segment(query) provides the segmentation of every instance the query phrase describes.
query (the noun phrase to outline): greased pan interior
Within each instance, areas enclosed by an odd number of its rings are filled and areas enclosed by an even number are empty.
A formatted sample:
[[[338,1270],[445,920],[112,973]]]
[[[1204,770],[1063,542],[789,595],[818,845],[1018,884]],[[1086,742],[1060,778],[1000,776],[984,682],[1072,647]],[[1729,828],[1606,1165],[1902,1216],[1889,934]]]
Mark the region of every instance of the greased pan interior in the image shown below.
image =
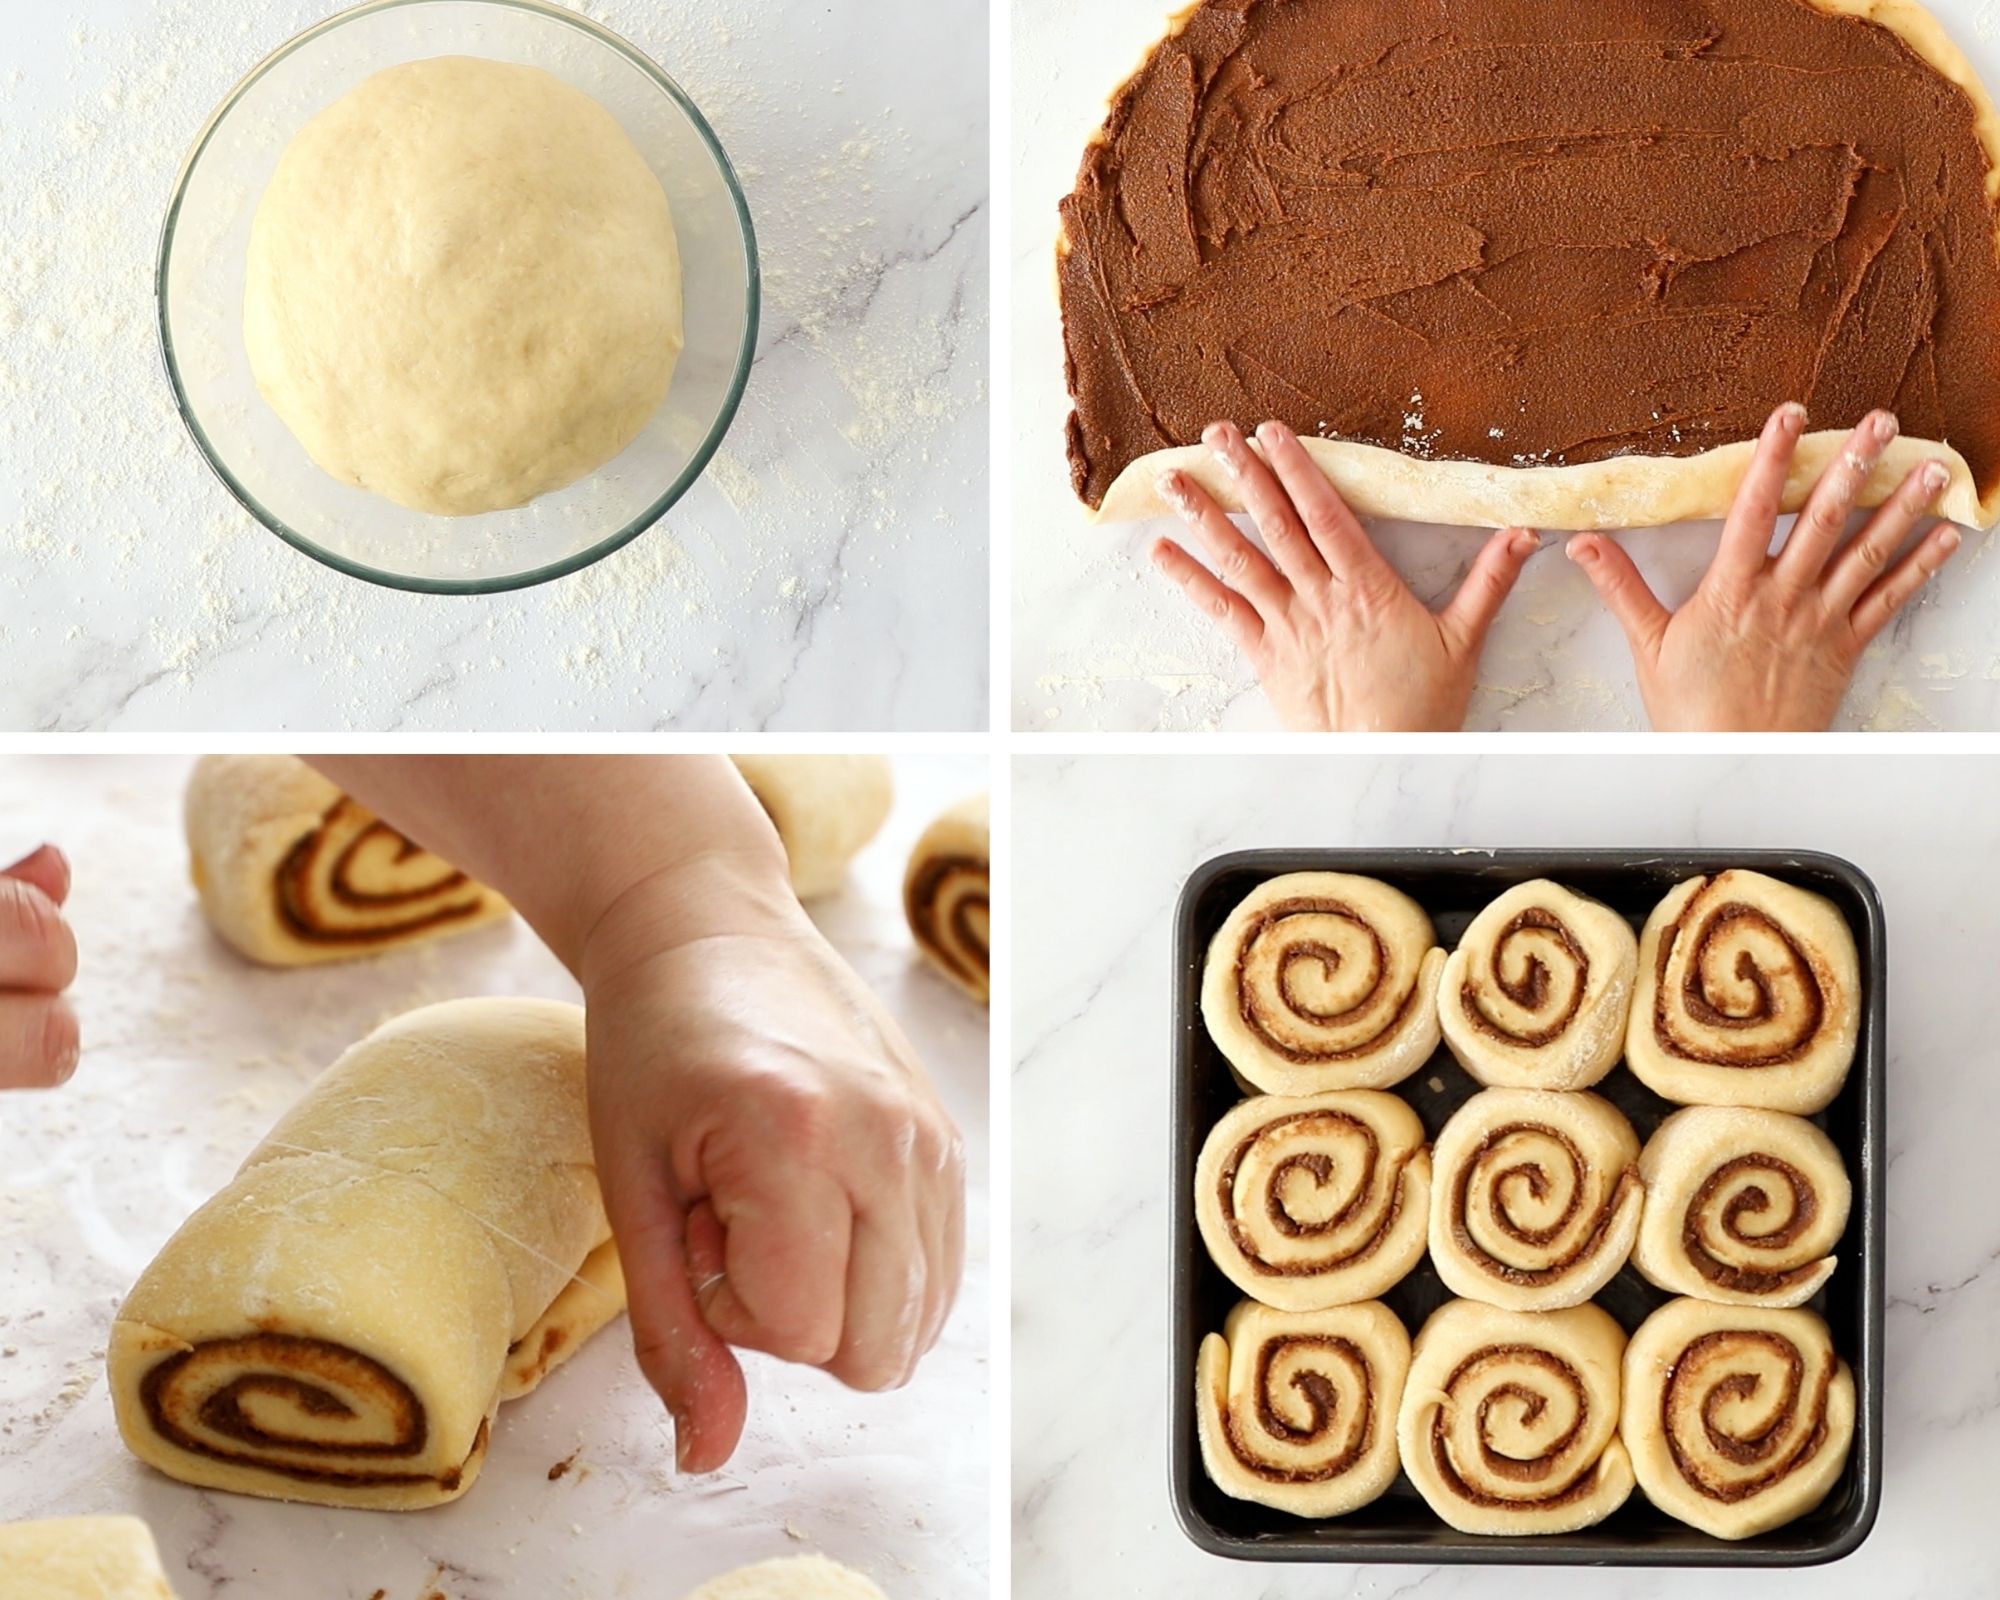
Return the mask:
[[[1203,862],[1188,879],[1177,906],[1173,961],[1173,1185],[1171,1209],[1171,1493],[1177,1517],[1190,1539],[1210,1553],[1242,1560],[1739,1567],[1807,1566],[1837,1559],[1855,1550],[1873,1526],[1880,1498],[1883,1414],[1886,953],[1883,908],[1872,881],[1853,864],[1827,854],[1759,850],[1569,851],[1422,848],[1397,850],[1275,849],[1232,853]],[[1207,1131],[1242,1094],[1200,1020],[1199,995],[1206,947],[1231,909],[1266,878],[1297,871],[1340,871],[1378,878],[1408,893],[1430,912],[1441,945],[1452,949],[1475,914],[1510,885],[1547,877],[1616,908],[1637,928],[1675,882],[1733,866],[1749,868],[1824,895],[1840,908],[1855,936],[1863,974],[1863,1011],[1854,1066],[1837,1100],[1814,1118],[1841,1150],[1854,1185],[1854,1203],[1832,1280],[1810,1304],[1827,1319],[1837,1352],[1852,1366],[1857,1390],[1857,1428],[1843,1477],[1817,1510],[1781,1528],[1735,1543],[1714,1539],[1653,1509],[1638,1489],[1615,1515],[1591,1529],[1562,1536],[1482,1537],[1458,1533],[1435,1516],[1403,1475],[1380,1500],[1340,1520],[1311,1522],[1222,1494],[1204,1472],[1196,1436],[1194,1370],[1200,1339],[1220,1326],[1239,1294],[1209,1259],[1196,1228],[1192,1195],[1196,1161]],[[1441,1044],[1428,1064],[1395,1089],[1418,1111],[1431,1138],[1477,1086]],[[1628,1115],[1642,1141],[1675,1106],[1648,1090],[1622,1064],[1594,1088]],[[1428,1314],[1449,1297],[1427,1258],[1383,1298],[1414,1335]],[[1626,1266],[1596,1299],[1629,1332],[1666,1296]]]

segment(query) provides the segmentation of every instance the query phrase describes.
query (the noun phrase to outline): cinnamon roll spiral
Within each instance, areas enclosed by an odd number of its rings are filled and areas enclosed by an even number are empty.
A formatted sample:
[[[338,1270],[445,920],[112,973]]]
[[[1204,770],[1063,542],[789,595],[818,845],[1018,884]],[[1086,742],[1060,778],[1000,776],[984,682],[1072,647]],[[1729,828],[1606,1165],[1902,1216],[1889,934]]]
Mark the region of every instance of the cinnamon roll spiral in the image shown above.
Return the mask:
[[[1660,1307],[1634,1332],[1625,1353],[1622,1431],[1640,1488],[1659,1509],[1720,1539],[1741,1539],[1785,1524],[1817,1507],[1843,1472],[1855,1424],[1855,1391],[1850,1369],[1834,1352],[1825,1321],[1809,1310],[1729,1306],[1682,1297]]]
[[[912,853],[905,875],[904,898],[906,917],[919,951],[949,980],[981,1003],[988,1002],[990,990],[990,858],[989,797],[984,792],[962,801],[939,816],[922,835]]]
[[[1835,905],[1818,895],[1754,872],[1736,869],[1678,884],[1651,914],[1642,933],[1638,977],[1625,1048],[1632,1072],[1662,1097],[1685,1104],[1742,1105],[1805,1115],[1822,1109],[1840,1092],[1856,1049],[1861,1003],[1859,963],[1853,935]]]
[[[1430,1162],[1421,1121],[1404,1102],[1392,1094],[1358,1089],[1302,1098],[1257,1096],[1234,1107],[1210,1132],[1196,1168],[1196,1218],[1214,1262],[1242,1292],[1275,1308],[1302,1311],[1376,1297],[1408,1274],[1425,1250],[1430,1188]]]
[[[1666,1117],[1645,1145],[1639,1164],[1647,1198],[1631,1261],[1654,1285],[1672,1292],[1725,1303],[1788,1307],[1804,1304],[1836,1270],[1833,1251],[1847,1224],[1852,1188],[1839,1151],[1825,1132],[1790,1114],[1735,1107],[1689,1107]]]
[[[1198,1357],[1197,1410],[1204,1463],[1211,1478],[1225,1493],[1299,1516],[1321,1518],[1346,1514],[1376,1499],[1397,1476],[1396,1417],[1410,1360],[1410,1339],[1393,1312],[1373,1301],[1308,1312],[1285,1312],[1245,1300],[1230,1313],[1223,1332],[1205,1338]]]
[[[1613,910],[1546,879],[1513,886],[1478,914],[1446,962],[1439,992],[1440,1023],[1445,1040],[1464,1069],[1483,1085],[1566,1090],[1584,1089],[1599,1081],[1621,1057],[1637,964],[1638,941],[1625,920]]]
[[[1512,1312],[1469,1300],[1455,1300],[1435,1311],[1417,1337],[1397,1426],[1402,1463],[1412,1482],[1438,1516],[1458,1531],[1483,1535],[1558,1534],[1594,1525],[1622,1505],[1634,1484],[1629,1458],[1617,1436],[1624,1334],[1615,1320],[1593,1304],[1542,1313]]]
[[[1209,945],[1201,1007],[1210,1036],[1243,1079],[1269,1094],[1303,1095],[1337,1089],[1384,1087],[1404,1079],[1430,1057],[1439,1039],[1435,994],[1445,961],[1425,912],[1405,894],[1377,881],[1343,873],[1286,874],[1260,885],[1232,912]]]
[[[1639,1224],[1643,1195],[1636,1164],[1641,1146],[1629,1123],[1609,1102],[1589,1093],[1488,1088],[1470,1098],[1453,1114],[1434,1145],[1429,1246],[1439,1278],[1456,1294],[1516,1311],[1553,1310],[1582,1304],[1614,1276],[1628,1257]]]

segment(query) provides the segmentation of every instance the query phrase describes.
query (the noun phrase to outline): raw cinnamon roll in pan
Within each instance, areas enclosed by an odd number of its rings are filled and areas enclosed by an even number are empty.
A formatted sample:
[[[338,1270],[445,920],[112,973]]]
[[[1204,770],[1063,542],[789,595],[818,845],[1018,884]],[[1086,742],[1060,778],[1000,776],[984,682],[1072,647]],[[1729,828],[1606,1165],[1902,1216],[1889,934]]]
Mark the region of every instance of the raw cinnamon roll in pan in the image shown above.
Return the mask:
[[[1856,1047],[1862,1003],[1859,963],[1853,934],[1832,901],[1759,873],[1734,869],[1677,885],[1649,917],[1642,934],[1638,976],[1626,1045],[1627,1062],[1639,1078],[1662,1097],[1684,1104],[1743,1105],[1806,1115],[1829,1105],[1845,1081]]]
[[[183,810],[193,879],[206,916],[223,938],[251,960],[282,967],[339,961],[480,926],[509,914],[507,901],[393,830],[304,762],[287,755],[211,755],[198,760],[190,776]]]
[[[1657,1309],[1633,1334],[1626,1350],[1622,1428],[1640,1488],[1657,1508],[1717,1538],[1736,1540],[1778,1527],[1815,1509],[1842,1474],[1855,1425],[1855,1391],[1850,1369],[1834,1352],[1825,1321],[1809,1310],[1727,1306],[1681,1297]]]
[[[1851,1203],[1851,1183],[1839,1152],[1829,1137],[1808,1121],[1788,1114],[1735,1107],[1689,1107],[1666,1117],[1646,1144],[1638,1164],[1647,1199],[1631,1261],[1650,1282],[1671,1292],[1726,1303],[1788,1307],[1804,1304],[1836,1270],[1833,1251],[1844,1231]]]
[[[1637,963],[1638,939],[1619,913],[1548,880],[1534,880],[1509,889],[1477,915],[1446,962],[1439,992],[1440,1025],[1446,1042],[1465,1071],[1483,1085],[1564,1090],[1584,1089],[1604,1078],[1622,1055]]]
[[[1489,1088],[1471,1097],[1452,1116],[1434,1144],[1429,1246],[1437,1273],[1453,1293],[1517,1311],[1550,1310],[1580,1305],[1610,1281],[1627,1260],[1639,1223],[1643,1196],[1638,1171],[1639,1141],[1623,1114],[1596,1094]]]
[[[1333,1517],[1355,1510],[1380,1496],[1397,1474],[1396,1418],[1410,1361],[1410,1341],[1398,1318],[1377,1301],[1310,1312],[1285,1312],[1247,1301],[1232,1310],[1222,1332],[1205,1338],[1198,1357],[1197,1408],[1203,1458],[1210,1477],[1225,1493],[1303,1517]]]
[[[1388,1093],[1355,1089],[1302,1098],[1258,1096],[1237,1105],[1210,1131],[1196,1169],[1196,1218],[1212,1259],[1242,1292],[1275,1308],[1307,1310],[1376,1297],[1407,1275],[1425,1251],[1431,1172],[1421,1120],[1402,1100]]]
[[[585,1112],[582,1008],[543,1000],[453,1001],[403,1014],[359,1042],[326,1072],[249,1156],[236,1177],[169,1240],[120,1307],[111,1335],[107,1375],[121,1433],[135,1455],[170,1476],[202,1487],[337,1506],[409,1510],[459,1496],[479,1474],[499,1401],[527,1391],[624,1307],[624,1284],[598,1193]]]
[[[960,802],[938,817],[919,839],[906,870],[904,892],[906,917],[920,952],[945,977],[983,1004],[988,1001],[990,984],[990,847],[988,795],[982,793]]]
[[[1400,891],[1372,879],[1339,873],[1308,872],[1284,875],[1261,884],[1232,912],[1209,945],[1204,974],[1201,1008],[1210,1036],[1243,1080],[1268,1094],[1303,1095],[1338,1089],[1387,1087],[1409,1076],[1428,1059],[1438,1042],[1437,989],[1445,960],[1423,908]]]
[[[1624,1503],[1634,1483],[1629,1458],[1617,1437],[1624,1335],[1614,1318],[1592,1304],[1551,1312],[1513,1312],[1468,1300],[1454,1300],[1436,1310],[1418,1334],[1399,1416],[1399,1443],[1404,1470],[1439,1518],[1461,1532],[1484,1535],[1567,1533],[1600,1522]]]

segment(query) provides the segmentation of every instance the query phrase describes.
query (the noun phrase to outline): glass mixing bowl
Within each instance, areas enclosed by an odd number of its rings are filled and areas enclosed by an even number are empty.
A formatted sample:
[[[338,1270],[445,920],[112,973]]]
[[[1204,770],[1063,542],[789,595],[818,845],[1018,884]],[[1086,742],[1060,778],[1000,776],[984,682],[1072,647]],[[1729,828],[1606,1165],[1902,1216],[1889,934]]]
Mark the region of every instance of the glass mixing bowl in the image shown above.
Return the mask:
[[[700,475],[731,422],[750,372],[759,315],[759,269],[751,218],[736,173],[704,117],[680,87],[639,49],[584,17],[532,0],[372,0],[303,32],[256,67],[225,101],[203,131],[176,185],[163,230],[156,284],[162,349],[177,405],[199,449],[245,508],[281,539],[338,570],[388,586],[439,593],[479,593],[526,587],[577,570],[623,546],[658,521]],[[453,519],[420,513],[340,482],[315,465],[258,391],[249,367],[241,322],[251,220],[284,150],[305,122],[375,72],[404,62],[442,55],[465,55],[536,66],[592,96],[615,116],[659,178],[670,202],[682,256],[686,343],[660,411],[625,452],[587,478],[516,510]]]

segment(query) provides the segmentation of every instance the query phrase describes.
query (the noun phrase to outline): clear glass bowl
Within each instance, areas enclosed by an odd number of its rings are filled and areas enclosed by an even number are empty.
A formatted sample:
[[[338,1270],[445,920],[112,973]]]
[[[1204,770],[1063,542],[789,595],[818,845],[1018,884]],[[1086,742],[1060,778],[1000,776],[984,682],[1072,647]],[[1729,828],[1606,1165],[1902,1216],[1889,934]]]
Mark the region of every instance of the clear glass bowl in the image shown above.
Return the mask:
[[[736,173],[704,117],[680,87],[637,48],[584,17],[531,0],[373,0],[302,33],[256,67],[228,97],[203,131],[176,185],[163,230],[156,284],[162,349],[177,405],[202,453],[246,510],[287,543],[340,571],[391,587],[441,593],[486,593],[533,585],[581,568],[623,546],[658,521],[700,475],[734,417],[752,362],[759,314],[759,272],[752,222]],[[634,443],[595,474],[518,510],[455,518],[422,514],[338,481],[318,468],[261,396],[249,368],[241,323],[250,222],[283,152],[305,121],[377,71],[408,61],[456,54],[537,66],[589,94],[614,114],[659,178],[671,204],[683,265],[686,343],[661,409]]]

